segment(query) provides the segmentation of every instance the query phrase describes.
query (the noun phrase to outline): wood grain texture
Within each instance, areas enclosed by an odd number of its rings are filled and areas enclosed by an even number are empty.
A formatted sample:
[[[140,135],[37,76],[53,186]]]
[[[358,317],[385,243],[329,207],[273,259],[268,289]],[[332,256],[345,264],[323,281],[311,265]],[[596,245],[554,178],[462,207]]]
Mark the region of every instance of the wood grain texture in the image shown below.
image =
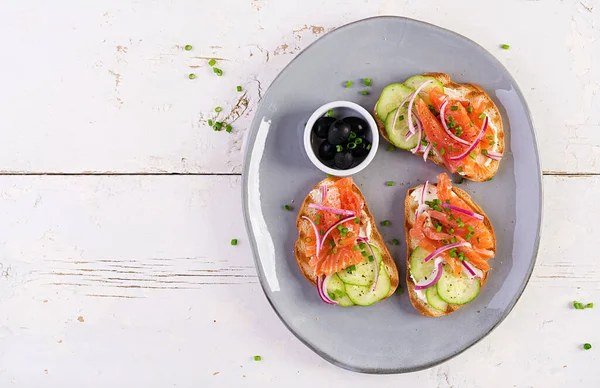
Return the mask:
[[[425,387],[535,387],[598,386],[600,375],[589,372],[598,361],[596,349],[600,336],[596,328],[600,320],[599,309],[573,310],[572,301],[596,302],[600,301],[600,269],[594,252],[600,227],[593,220],[600,217],[599,207],[590,206],[582,213],[580,203],[592,203],[600,194],[600,177],[545,177],[545,218],[538,263],[528,288],[510,316],[491,335],[455,359],[429,370],[400,376],[367,376],[344,371],[323,361],[290,334],[271,309],[256,279],[248,243],[242,224],[239,177],[195,176],[47,177],[0,177],[0,356],[0,386],[37,387],[113,386],[127,387],[134,383],[147,387],[182,386],[306,387],[318,379],[343,381],[345,386],[357,387],[375,383],[383,387],[419,385]],[[582,349],[584,341],[595,345],[587,352]],[[230,238],[239,238],[239,245],[231,247]],[[578,201],[560,193],[578,194]],[[252,356],[261,354],[263,361],[255,362]],[[294,213],[283,212],[294,223]],[[402,197],[406,188],[396,188]]]
[[[207,18],[206,3],[181,0],[154,2],[142,5],[134,1],[108,1],[86,6],[72,0],[63,0],[49,4],[37,4],[32,1],[7,2],[0,13],[0,25],[4,32],[2,68],[7,76],[0,97],[0,128],[6,129],[0,145],[0,170],[13,173],[40,172],[143,172],[241,172],[243,141],[258,102],[272,80],[291,59],[324,33],[354,20],[377,15],[402,15],[431,22],[474,39],[499,59],[517,79],[533,112],[545,171],[600,173],[600,109],[600,68],[593,65],[600,60],[600,9],[594,0],[506,1],[461,0],[460,7],[451,2],[394,0],[344,1],[321,1],[269,2],[261,0],[224,0],[215,5]],[[233,123],[233,133],[213,132],[206,124],[217,106],[224,108],[219,116]],[[225,75],[217,78],[206,63],[214,56]],[[455,74],[457,81],[468,81],[468,74]],[[382,89],[373,73],[374,92]],[[501,50],[501,43],[510,43],[510,50]],[[193,44],[193,51],[184,51],[185,44]],[[244,93],[236,92],[236,85],[242,85]],[[187,79],[190,73],[196,73],[196,80]]]

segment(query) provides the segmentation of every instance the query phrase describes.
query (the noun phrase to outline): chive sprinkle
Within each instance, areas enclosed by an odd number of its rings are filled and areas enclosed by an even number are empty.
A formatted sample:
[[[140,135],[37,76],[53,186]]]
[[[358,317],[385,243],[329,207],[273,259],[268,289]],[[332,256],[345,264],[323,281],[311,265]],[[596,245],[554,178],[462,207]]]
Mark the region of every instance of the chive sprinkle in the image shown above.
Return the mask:
[[[368,91],[364,90],[359,93],[362,95],[369,95],[370,93]]]
[[[438,232],[438,233],[442,231],[442,225],[438,224],[436,228],[436,232]]]
[[[474,152],[472,150],[469,154],[470,157],[475,160],[477,156],[478,155]]]
[[[242,86],[238,85],[236,88],[236,89],[238,92],[242,92]]]
[[[347,81],[345,85],[346,88],[350,88],[352,86],[353,82],[351,81]]]
[[[355,141],[356,144],[361,144],[363,141],[363,139],[361,138],[356,138]]]
[[[287,204],[285,204],[284,207],[284,209],[288,211],[292,211],[293,209],[293,207],[291,205]]]
[[[208,63],[211,67],[215,65],[216,64],[216,60],[213,58],[211,59],[210,59]]]
[[[395,182],[393,181],[389,181],[385,183],[387,184],[385,185],[390,186],[394,186]]]
[[[356,270],[356,266],[354,265],[352,265],[348,267],[347,266],[346,271],[349,273],[351,273]]]
[[[357,144],[353,142],[350,142],[347,144],[347,148],[350,149],[355,149],[357,145],[355,145]]]
[[[470,106],[467,108],[467,112],[470,113],[474,112],[473,111],[473,107],[471,106]]]
[[[215,122],[213,126],[213,129],[216,131],[220,131],[222,128],[223,123],[221,122]]]
[[[212,119],[208,119],[208,124],[211,128],[213,125],[213,120]]]
[[[339,152],[343,151],[344,147],[341,145],[336,145],[336,151]]]
[[[457,169],[458,172],[462,172],[463,171],[463,167],[461,166],[460,165]]]
[[[192,73],[188,75],[188,78],[191,79],[195,79],[196,77],[197,76],[193,73]]]
[[[399,115],[398,120],[400,121],[404,120],[404,116],[403,115]]]
[[[589,303],[584,306],[587,308],[593,308],[594,306],[594,304],[593,303]]]
[[[397,245],[401,244],[400,243],[398,239],[392,239],[392,244]]]
[[[358,218],[356,218],[353,220],[354,224],[359,224],[360,223],[360,219]]]
[[[486,116],[486,114],[484,113],[482,113],[477,117],[481,120],[483,120]]]
[[[218,113],[222,111],[222,108],[219,106],[214,109],[216,113],[217,112]]]
[[[238,241],[237,239],[232,239],[230,243],[231,243],[232,247],[233,246],[237,245]]]
[[[388,145],[387,150],[388,151],[390,152],[395,150],[395,146],[392,145]]]
[[[254,360],[257,361],[261,361],[262,359],[263,358],[259,355],[255,355],[257,356],[254,356]]]
[[[401,295],[402,293],[403,295],[404,289],[399,285],[396,291],[397,293]]]
[[[591,349],[592,345],[591,347],[591,344],[587,343],[586,342],[583,346],[585,350],[587,350]]]
[[[226,132],[231,133],[232,131],[232,126],[229,124],[227,124],[226,127]]]
[[[451,106],[451,110],[453,111],[457,111],[458,110],[458,106]]]
[[[508,50],[510,47],[510,45],[506,44],[502,44],[501,47],[503,49]]]
[[[368,144],[366,148],[368,150],[370,150],[372,146],[370,145],[372,144]]]
[[[355,132],[351,131],[349,137],[350,140],[352,140],[356,138],[357,136]]]
[[[326,116],[327,117],[332,117],[333,115],[333,110],[331,109],[327,111]]]
[[[371,86],[372,83],[370,78],[364,78],[363,81],[364,85],[367,86]]]
[[[432,144],[434,148],[437,147],[437,142],[433,142]]]
[[[488,155],[488,150],[486,149],[482,149],[482,154],[484,155]]]
[[[445,148],[442,148],[440,151],[440,155],[444,156],[442,155],[444,155],[446,151]]]
[[[368,259],[369,262],[373,262],[374,260],[373,256],[371,254],[370,256],[369,254]]]
[[[191,51],[193,47],[191,46],[193,45],[188,45],[190,44],[186,45],[185,45],[184,49],[187,51]]]
[[[381,222],[381,225],[384,226],[390,226],[391,224],[392,223],[388,220],[385,220]]]
[[[221,76],[223,75],[223,71],[221,69],[214,67],[213,66],[213,71],[217,76]]]

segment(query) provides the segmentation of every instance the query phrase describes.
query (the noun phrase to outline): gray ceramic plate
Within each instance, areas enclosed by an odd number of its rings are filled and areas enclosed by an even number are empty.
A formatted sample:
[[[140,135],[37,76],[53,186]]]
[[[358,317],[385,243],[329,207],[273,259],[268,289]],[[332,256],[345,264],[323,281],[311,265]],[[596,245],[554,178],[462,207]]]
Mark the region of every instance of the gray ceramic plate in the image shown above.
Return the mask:
[[[305,344],[327,360],[346,369],[369,373],[397,373],[413,371],[433,366],[455,356],[479,341],[498,325],[512,309],[525,287],[533,268],[537,251],[541,217],[542,188],[539,161],[531,118],[523,96],[514,80],[503,66],[479,45],[455,33],[418,21],[397,17],[377,17],[356,22],[337,29],[318,40],[296,57],[273,82],[256,113],[248,139],[243,178],[243,201],[245,218],[261,283],[268,300],[287,327]],[[491,261],[493,272],[478,298],[456,313],[437,319],[424,317],[414,310],[406,294],[393,296],[370,307],[334,308],[321,302],[315,288],[304,279],[295,262],[293,247],[296,238],[295,213],[283,210],[282,205],[292,202],[299,205],[312,187],[325,176],[309,162],[302,147],[303,125],[314,110],[328,101],[345,100],[355,101],[371,111],[383,87],[413,75],[433,71],[446,72],[457,82],[470,82],[480,84],[494,100],[501,111],[505,128],[507,152],[493,181],[482,183],[465,183],[461,186],[485,209],[497,232],[498,248],[496,258]],[[398,237],[402,242],[401,246],[389,246],[403,278],[405,271],[405,248],[403,238],[403,200],[408,188],[434,178],[442,169],[402,150],[388,152],[384,141],[372,163],[353,178],[363,191],[376,220],[390,219],[393,226],[380,229],[387,241]],[[371,95],[360,95],[362,77],[372,77]],[[347,80],[354,80],[354,86],[348,90],[341,85]],[[383,185],[389,179],[398,183],[393,188]]]

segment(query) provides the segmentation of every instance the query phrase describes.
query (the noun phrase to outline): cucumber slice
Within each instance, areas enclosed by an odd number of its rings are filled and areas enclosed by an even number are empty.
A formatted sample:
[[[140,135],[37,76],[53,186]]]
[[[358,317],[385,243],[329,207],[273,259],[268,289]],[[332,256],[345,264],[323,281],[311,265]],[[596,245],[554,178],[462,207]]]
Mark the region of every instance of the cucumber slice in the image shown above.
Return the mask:
[[[385,129],[391,142],[398,148],[407,149],[413,149],[417,144],[418,140],[418,136],[414,135],[408,140],[406,140],[406,135],[409,131],[408,126],[408,115],[406,105],[402,107],[394,110],[390,112],[385,120]],[[399,117],[395,126],[392,126],[397,109],[400,109]]]
[[[444,91],[444,88],[442,83],[434,77],[417,75],[409,78],[405,81],[404,85],[411,89],[416,90],[420,85],[426,81],[433,80],[434,82],[429,84],[425,86],[422,90],[428,93],[432,88],[437,87]]]
[[[346,307],[353,306],[354,304],[348,296],[346,292],[344,283],[341,280],[335,273],[329,280],[327,287],[327,292],[329,297],[333,300],[338,302],[339,306]]]
[[[480,282],[478,278],[469,279],[463,272],[458,278],[454,276],[449,266],[445,265],[440,279],[436,284],[438,296],[445,302],[453,304],[464,304],[473,300],[480,293]]]
[[[419,282],[432,274],[434,267],[434,260],[431,260],[427,263],[423,260],[431,253],[420,247],[417,247],[413,252],[410,259],[410,272],[415,282]]]
[[[355,269],[351,272],[349,272],[345,269],[336,273],[345,284],[361,286],[369,286],[373,284],[375,273],[374,263],[368,260],[368,258],[371,254],[370,250],[365,247],[364,252],[365,259],[359,263],[355,265]],[[381,254],[377,248],[371,245],[377,263],[381,263],[382,258]]]
[[[377,302],[386,297],[389,293],[391,286],[391,282],[383,264],[380,264],[379,273],[379,277],[376,288],[372,292],[372,286],[364,286],[346,285],[346,292],[351,301],[357,305],[364,306],[368,306]]]
[[[384,88],[378,101],[376,107],[376,114],[381,120],[385,120],[388,114],[392,111],[398,108],[399,104],[415,90],[411,89],[403,84],[390,84]]]
[[[444,301],[438,296],[436,286],[428,287],[425,291],[427,301],[430,306],[438,310],[443,312],[447,311],[448,304]]]

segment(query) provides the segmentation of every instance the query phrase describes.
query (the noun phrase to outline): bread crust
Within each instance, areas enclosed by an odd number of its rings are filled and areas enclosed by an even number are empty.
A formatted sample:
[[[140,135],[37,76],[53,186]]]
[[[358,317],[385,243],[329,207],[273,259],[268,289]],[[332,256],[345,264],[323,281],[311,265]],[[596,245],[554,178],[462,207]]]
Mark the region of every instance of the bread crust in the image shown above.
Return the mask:
[[[415,240],[410,238],[409,231],[413,227],[415,220],[415,215],[418,204],[411,195],[414,191],[424,186],[420,185],[408,190],[405,200],[405,222],[404,226],[405,232],[405,239],[407,248],[406,265],[407,270],[406,275],[407,292],[412,304],[422,315],[432,317],[438,317],[450,314],[465,305],[454,305],[448,304],[448,309],[444,312],[431,307],[418,297],[414,288],[415,284],[410,275],[410,258],[414,249],[419,245]],[[490,232],[493,238],[493,246],[492,250],[496,253],[496,236],[493,227],[483,209],[472,200],[469,194],[459,188],[453,187],[452,191],[469,206],[471,210],[484,216],[484,225]],[[483,288],[487,280],[489,272],[484,272],[484,276],[481,280],[481,288]]]
[[[332,185],[341,178],[335,177],[328,177],[314,186],[305,199],[300,207],[296,221],[296,225],[298,230],[298,238],[295,244],[294,251],[297,264],[302,273],[307,280],[316,287],[316,277],[309,264],[310,257],[306,255],[305,239],[312,235],[312,226],[301,216],[307,216],[313,220],[318,211],[307,206],[312,203],[316,203],[315,198],[320,198],[321,188],[322,184]],[[378,230],[374,219],[369,209],[364,196],[356,184],[353,183],[353,189],[363,200],[365,205],[363,209],[371,224],[371,233],[369,237],[369,242],[378,248],[382,256],[382,261],[390,278],[391,284],[390,291],[386,297],[392,296],[399,284],[399,274],[395,263],[381,235]]]
[[[483,112],[487,115],[490,124],[496,131],[498,140],[496,152],[504,154],[504,131],[501,116],[498,109],[495,104],[484,90],[478,85],[469,83],[463,84],[458,84],[452,81],[449,74],[433,72],[431,73],[424,73],[423,76],[428,76],[436,78],[443,84],[444,88],[452,89],[456,94],[460,95],[460,98],[473,104],[482,99],[484,108]],[[488,173],[480,176],[460,175],[466,179],[474,181],[486,181],[493,177],[497,172],[501,161],[491,160],[490,167]],[[382,137],[392,144],[386,132],[384,122],[377,115],[375,107],[373,112],[376,124]],[[438,154],[433,154],[428,159],[441,166],[446,168],[443,160]],[[415,154],[421,156],[424,152],[420,151]]]

